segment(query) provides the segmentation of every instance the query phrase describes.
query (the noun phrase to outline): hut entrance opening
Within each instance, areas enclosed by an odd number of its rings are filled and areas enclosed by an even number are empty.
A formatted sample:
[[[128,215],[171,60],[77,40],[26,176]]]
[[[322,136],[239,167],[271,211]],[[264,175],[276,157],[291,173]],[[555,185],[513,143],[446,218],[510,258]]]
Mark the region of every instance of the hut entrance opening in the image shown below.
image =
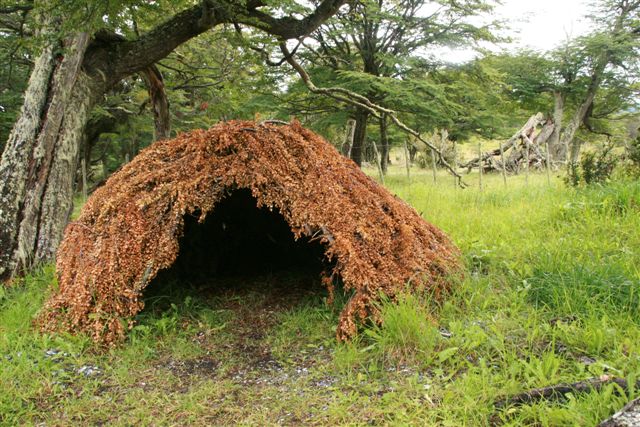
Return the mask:
[[[239,189],[222,199],[207,216],[203,223],[198,222],[199,213],[185,217],[184,234],[180,241],[180,252],[172,267],[160,273],[156,279],[148,286],[148,290],[152,293],[170,283],[174,286],[184,286],[185,282],[196,288],[212,291],[251,286],[258,288],[266,276],[274,287],[281,287],[276,283],[295,281],[297,287],[303,286],[308,291],[321,291],[320,276],[324,269],[330,268],[325,259],[323,245],[304,236],[295,241],[289,226],[277,209],[258,208],[256,200],[247,189]],[[255,291],[268,292],[267,286]]]

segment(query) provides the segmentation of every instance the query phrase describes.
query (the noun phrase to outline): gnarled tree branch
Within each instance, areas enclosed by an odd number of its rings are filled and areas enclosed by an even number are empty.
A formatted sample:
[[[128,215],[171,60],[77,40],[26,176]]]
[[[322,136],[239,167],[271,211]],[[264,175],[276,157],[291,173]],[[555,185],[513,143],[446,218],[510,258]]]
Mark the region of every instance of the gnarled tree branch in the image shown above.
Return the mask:
[[[88,70],[101,70],[108,87],[127,76],[143,70],[165,57],[183,43],[220,24],[240,24],[255,27],[281,39],[290,39],[302,37],[317,29],[322,22],[333,15],[347,0],[324,0],[311,12],[303,18],[299,19],[288,16],[276,18],[257,9],[263,4],[259,1],[238,2],[227,0],[203,0],[203,1],[177,14],[167,21],[135,40],[114,40],[107,42],[95,43],[87,53],[85,65]],[[105,74],[105,64],[108,69]]]
[[[388,116],[395,125],[405,132],[413,136],[422,143],[438,155],[441,162],[445,167],[456,179],[459,186],[465,189],[466,185],[462,180],[462,176],[447,162],[442,153],[436,146],[422,137],[419,132],[415,131],[399,120],[395,111],[381,106],[372,102],[366,97],[356,93],[340,87],[326,87],[322,88],[315,85],[306,71],[296,60],[293,55],[288,49],[285,43],[281,41],[280,48],[282,53],[291,67],[297,72],[309,90],[313,93],[320,94],[348,104],[362,108],[378,118],[384,115]]]

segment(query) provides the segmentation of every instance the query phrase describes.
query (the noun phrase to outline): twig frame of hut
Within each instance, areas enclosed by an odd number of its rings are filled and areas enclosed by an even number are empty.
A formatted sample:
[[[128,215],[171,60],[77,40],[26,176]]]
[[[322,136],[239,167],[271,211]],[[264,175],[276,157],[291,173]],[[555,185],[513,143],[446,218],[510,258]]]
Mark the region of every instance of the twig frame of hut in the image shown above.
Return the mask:
[[[120,342],[133,324],[133,317],[143,309],[143,290],[159,272],[172,266],[178,256],[186,218],[195,216],[203,224],[220,203],[236,191],[250,192],[258,208],[266,208],[278,213],[288,225],[294,238],[299,241],[317,240],[323,245],[325,259],[331,262],[331,269],[321,274],[332,296],[334,279],[340,278],[344,291],[352,295],[343,309],[337,331],[338,339],[347,339],[357,333],[357,323],[376,315],[375,304],[383,294],[392,297],[406,289],[407,283],[414,290],[428,289],[437,295],[448,289],[450,276],[459,270],[459,251],[444,233],[421,218],[414,209],[379,185],[322,138],[295,122],[285,125],[244,121],[232,121],[219,124],[208,130],[197,130],[154,143],[116,173],[90,197],[77,220],[69,224],[57,255],[58,284],[38,319],[44,330],[84,331],[97,342],[108,346]]]

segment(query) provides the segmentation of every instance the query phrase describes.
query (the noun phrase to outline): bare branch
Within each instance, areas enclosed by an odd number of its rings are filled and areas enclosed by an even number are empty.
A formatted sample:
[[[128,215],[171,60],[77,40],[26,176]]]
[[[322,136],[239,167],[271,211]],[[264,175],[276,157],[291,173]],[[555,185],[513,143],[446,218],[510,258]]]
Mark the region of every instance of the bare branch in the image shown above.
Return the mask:
[[[372,102],[366,97],[343,88],[337,87],[320,88],[315,85],[306,71],[295,59],[284,43],[280,43],[280,48],[286,60],[299,75],[307,87],[311,92],[328,96],[339,101],[365,109],[375,117],[380,118],[383,114],[388,116],[396,126],[407,133],[413,136],[437,154],[441,162],[450,173],[455,176],[459,186],[465,189],[466,185],[462,180],[462,176],[447,162],[442,153],[436,146],[422,137],[419,132],[415,131],[399,120],[395,111],[381,106]]]
[[[145,69],[151,64],[156,63],[173,51],[176,47],[189,40],[218,25],[227,24],[240,24],[258,28],[281,39],[298,39],[317,29],[321,23],[335,13],[347,0],[323,0],[305,17],[297,19],[290,16],[274,17],[255,9],[261,5],[261,1],[235,2],[228,0],[204,0],[184,10],[135,40],[111,40],[96,44],[87,54],[85,65],[88,70],[101,69],[106,61],[109,65],[110,71],[107,77],[107,86],[116,82],[126,76]]]

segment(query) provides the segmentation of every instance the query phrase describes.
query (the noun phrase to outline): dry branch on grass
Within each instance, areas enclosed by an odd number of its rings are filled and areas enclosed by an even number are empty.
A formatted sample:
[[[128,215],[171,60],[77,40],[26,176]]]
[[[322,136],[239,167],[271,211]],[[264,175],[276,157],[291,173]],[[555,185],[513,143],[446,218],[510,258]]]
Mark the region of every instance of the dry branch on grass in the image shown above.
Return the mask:
[[[44,330],[86,331],[98,342],[109,345],[118,342],[133,325],[133,318],[143,307],[142,291],[159,271],[172,265],[178,255],[186,216],[198,215],[201,223],[232,190],[249,189],[259,206],[277,209],[296,238],[319,239],[324,246],[325,257],[333,262],[333,271],[326,271],[324,283],[332,290],[332,276],[341,278],[345,290],[354,294],[343,309],[337,331],[338,339],[347,339],[356,332],[357,322],[369,317],[376,318],[375,303],[384,294],[392,297],[404,289],[407,283],[415,290],[428,288],[438,295],[449,287],[448,276],[459,269],[458,250],[443,232],[423,220],[415,210],[369,178],[351,161],[343,157],[328,143],[296,122],[284,126],[268,123],[234,121],[219,124],[208,130],[198,130],[154,143],[116,173],[90,197],[78,220],[68,226],[57,256],[58,284],[39,319]]]
[[[605,385],[616,384],[627,393],[629,386],[625,379],[612,377],[604,375],[598,378],[593,378],[569,384],[559,384],[551,386],[529,390],[516,395],[500,399],[495,402],[494,406],[499,409],[511,406],[518,406],[532,404],[544,400],[556,400],[564,398],[566,394],[586,393],[601,390]],[[640,387],[640,381],[634,387]]]

